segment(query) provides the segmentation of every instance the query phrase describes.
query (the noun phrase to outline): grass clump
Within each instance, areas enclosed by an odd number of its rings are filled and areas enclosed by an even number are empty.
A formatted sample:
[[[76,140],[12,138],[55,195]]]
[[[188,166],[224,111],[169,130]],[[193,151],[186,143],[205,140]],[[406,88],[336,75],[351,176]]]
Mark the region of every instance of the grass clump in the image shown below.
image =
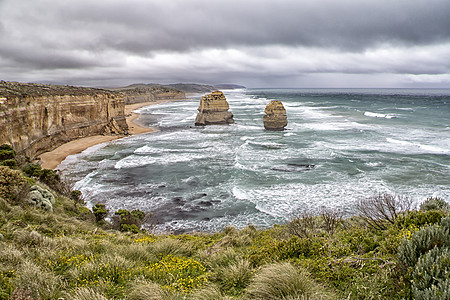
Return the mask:
[[[335,299],[325,292],[324,289],[311,279],[308,272],[304,269],[295,267],[289,263],[277,263],[264,266],[252,281],[247,292],[249,299],[285,300],[292,299]]]

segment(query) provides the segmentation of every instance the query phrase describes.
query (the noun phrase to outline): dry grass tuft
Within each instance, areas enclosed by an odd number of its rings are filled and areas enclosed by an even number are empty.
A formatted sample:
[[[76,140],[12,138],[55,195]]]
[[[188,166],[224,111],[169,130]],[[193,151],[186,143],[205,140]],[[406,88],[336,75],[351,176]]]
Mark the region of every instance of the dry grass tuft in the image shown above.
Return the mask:
[[[249,299],[282,300],[288,300],[324,299],[336,299],[329,296],[323,289],[310,278],[308,272],[302,269],[297,269],[289,263],[277,263],[275,264],[267,265],[256,275],[247,291]]]

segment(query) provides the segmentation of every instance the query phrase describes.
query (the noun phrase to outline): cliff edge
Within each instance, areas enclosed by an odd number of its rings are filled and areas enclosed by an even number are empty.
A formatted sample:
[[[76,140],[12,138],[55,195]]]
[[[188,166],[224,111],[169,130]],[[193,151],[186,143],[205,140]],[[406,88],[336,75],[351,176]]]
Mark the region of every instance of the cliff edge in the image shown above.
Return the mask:
[[[95,135],[120,135],[129,134],[124,113],[124,99],[122,94],[100,89],[66,86],[36,84],[0,81],[0,144],[9,144],[19,152],[33,159],[44,152],[50,151],[65,143],[78,138]]]

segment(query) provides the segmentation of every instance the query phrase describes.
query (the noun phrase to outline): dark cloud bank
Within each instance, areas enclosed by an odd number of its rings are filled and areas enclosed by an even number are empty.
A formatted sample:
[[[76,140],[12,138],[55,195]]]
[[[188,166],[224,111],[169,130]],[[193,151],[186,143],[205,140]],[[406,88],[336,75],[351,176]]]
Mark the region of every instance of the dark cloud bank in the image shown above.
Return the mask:
[[[84,0],[72,1],[42,0],[0,0],[0,79],[92,85],[120,85],[136,82],[160,82],[191,81],[208,83],[235,82],[250,86],[318,86],[322,87],[385,86],[450,87],[450,0],[398,0],[394,1],[378,0],[314,0],[292,1],[246,0],[210,1],[196,0],[146,1]]]

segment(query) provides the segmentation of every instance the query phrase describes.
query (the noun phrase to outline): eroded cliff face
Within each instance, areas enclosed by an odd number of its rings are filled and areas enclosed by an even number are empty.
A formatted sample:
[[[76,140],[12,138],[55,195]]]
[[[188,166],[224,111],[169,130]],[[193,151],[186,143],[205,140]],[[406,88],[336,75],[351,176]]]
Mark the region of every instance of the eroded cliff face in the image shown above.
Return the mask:
[[[124,113],[124,100],[121,94],[98,89],[62,86],[16,83],[1,81],[0,86],[0,144],[10,144],[18,152],[33,158],[44,152],[53,150],[62,144],[77,138],[101,134],[108,135],[123,135],[129,133]]]
[[[233,114],[227,110],[229,110],[229,105],[224,95],[221,91],[216,91],[212,93],[207,95],[206,95],[201,98],[200,104],[198,108],[199,113],[197,115],[195,122],[195,126],[213,125],[226,124],[230,124],[234,123]]]
[[[152,102],[160,100],[169,100],[186,99],[186,94],[182,91],[177,89],[154,84],[136,84],[127,87],[114,89],[114,91],[120,91],[124,96],[124,100],[125,104],[130,104],[148,102]]]

